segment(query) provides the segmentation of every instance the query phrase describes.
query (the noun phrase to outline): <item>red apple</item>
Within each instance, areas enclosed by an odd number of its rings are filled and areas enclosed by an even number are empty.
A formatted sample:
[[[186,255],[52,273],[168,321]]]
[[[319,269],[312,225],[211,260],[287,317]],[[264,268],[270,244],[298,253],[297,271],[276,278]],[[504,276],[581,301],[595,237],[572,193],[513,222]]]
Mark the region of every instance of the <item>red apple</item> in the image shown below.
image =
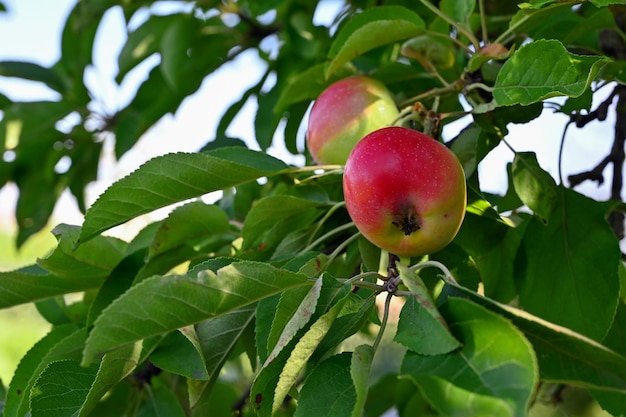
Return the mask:
[[[390,92],[383,84],[376,80],[365,76],[352,76],[336,82],[327,87],[314,103],[309,116],[307,134],[307,146],[315,161],[320,164],[345,164],[349,154],[359,140],[369,133],[380,128],[390,125],[399,114],[396,104]]]
[[[426,255],[444,248],[456,236],[464,217],[466,202],[466,185],[463,169],[455,155],[443,144],[420,132],[402,127],[388,127],[370,133],[357,144],[349,157],[345,166],[343,181],[344,195],[347,209],[358,230],[375,245],[396,255],[409,257]]]

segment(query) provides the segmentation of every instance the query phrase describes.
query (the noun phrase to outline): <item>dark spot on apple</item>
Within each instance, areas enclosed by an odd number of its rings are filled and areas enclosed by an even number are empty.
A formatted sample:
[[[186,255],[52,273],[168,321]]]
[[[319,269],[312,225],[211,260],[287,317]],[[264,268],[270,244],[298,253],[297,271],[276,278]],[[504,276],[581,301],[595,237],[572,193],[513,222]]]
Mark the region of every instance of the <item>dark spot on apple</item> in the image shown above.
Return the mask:
[[[407,236],[420,229],[419,223],[416,215],[412,213],[408,213],[404,213],[395,216],[392,224],[398,228]]]

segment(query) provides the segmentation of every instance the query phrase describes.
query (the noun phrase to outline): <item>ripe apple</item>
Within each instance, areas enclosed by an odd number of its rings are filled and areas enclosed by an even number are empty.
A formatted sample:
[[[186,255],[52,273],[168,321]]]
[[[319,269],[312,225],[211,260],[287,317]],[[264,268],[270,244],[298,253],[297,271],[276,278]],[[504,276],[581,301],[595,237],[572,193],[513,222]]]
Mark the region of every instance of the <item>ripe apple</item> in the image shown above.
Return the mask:
[[[405,127],[387,127],[372,132],[358,143],[350,155],[345,166],[343,180],[344,195],[347,209],[358,230],[375,245],[396,255],[408,257],[421,256],[438,251],[450,243],[457,233],[463,220],[466,206],[466,185],[463,169],[455,155],[443,144],[420,132]]]
[[[309,116],[307,134],[307,145],[310,153],[318,164],[345,164],[349,154],[359,140],[369,133],[380,128],[390,125],[400,113],[390,92],[382,83],[369,77],[357,75],[345,78],[332,84],[324,90],[314,103]]]

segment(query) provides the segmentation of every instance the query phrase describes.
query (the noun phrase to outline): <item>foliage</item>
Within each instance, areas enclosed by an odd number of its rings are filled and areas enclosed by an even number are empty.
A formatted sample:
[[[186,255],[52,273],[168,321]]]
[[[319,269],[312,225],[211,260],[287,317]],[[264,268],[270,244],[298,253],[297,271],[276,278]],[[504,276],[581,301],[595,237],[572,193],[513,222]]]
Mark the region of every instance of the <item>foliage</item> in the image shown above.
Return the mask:
[[[57,225],[57,247],[34,265],[0,274],[0,309],[32,302],[53,328],[23,358],[8,388],[0,390],[5,416],[186,416],[215,415],[379,416],[392,407],[402,416],[512,416],[565,415],[568,408],[580,414],[592,402],[617,417],[626,411],[626,275],[618,241],[623,238],[622,173],[626,135],[626,6],[619,0],[509,2],[485,0],[347,1],[330,27],[313,23],[317,1],[195,1],[170,14],[153,14],[155,0],[136,2],[94,0],[77,2],[65,24],[60,61],[48,68],[27,62],[0,62],[0,75],[39,81],[60,95],[57,101],[15,102],[0,94],[0,142],[4,144],[0,183],[15,182],[21,191],[16,211],[19,246],[45,225],[61,192],[68,187],[86,212],[83,226]],[[381,80],[394,93],[403,115],[397,122],[438,136],[444,125],[465,116],[469,125],[447,143],[462,161],[470,191],[466,216],[459,234],[448,247],[423,259],[401,260],[379,250],[360,236],[344,209],[341,166],[291,166],[265,153],[276,137],[283,137],[289,152],[306,154],[297,135],[311,101],[331,82],[358,72]],[[96,178],[104,137],[114,137],[117,158],[125,154],[147,130],[197,90],[204,79],[246,50],[254,50],[267,64],[267,73],[224,113],[213,140],[196,153],[177,153],[155,158],[108,188],[90,208],[84,203],[84,187]],[[612,151],[596,168],[565,179],[551,177],[533,154],[518,152],[509,168],[509,188],[503,196],[482,192],[476,166],[500,143],[507,143],[508,125],[536,119],[545,107],[570,116],[568,126],[581,127],[616,113]],[[160,57],[128,105],[112,115],[94,114],[83,73],[92,62],[94,38],[106,10],[121,9],[127,21],[137,18],[118,59],[118,83],[153,54]],[[257,152],[226,136],[226,129],[249,99],[258,104],[255,122]],[[105,232],[140,215],[177,203],[166,219],[148,225],[130,242],[110,237]],[[601,181],[607,166],[613,167],[611,200],[598,202],[574,190],[582,181]],[[80,120],[68,131],[58,130],[58,122],[72,114]],[[592,98],[601,89],[612,92],[593,110]],[[54,171],[62,157],[72,161],[68,171]],[[200,198],[213,191],[222,191],[215,204]],[[391,305],[402,307],[398,317],[391,317]],[[79,300],[64,298],[69,293],[83,293]]]

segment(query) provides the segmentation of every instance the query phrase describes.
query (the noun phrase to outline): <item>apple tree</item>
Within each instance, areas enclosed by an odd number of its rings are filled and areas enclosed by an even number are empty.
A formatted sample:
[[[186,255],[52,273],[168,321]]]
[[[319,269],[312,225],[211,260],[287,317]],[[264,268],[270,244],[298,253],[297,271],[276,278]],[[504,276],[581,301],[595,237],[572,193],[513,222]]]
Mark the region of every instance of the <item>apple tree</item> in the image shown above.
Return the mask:
[[[2,156],[0,180],[17,184],[20,192],[15,214],[19,227],[18,246],[46,224],[61,192],[69,188],[85,215],[83,224],[55,226],[56,249],[30,266],[0,273],[0,308],[32,302],[53,328],[22,359],[11,381],[3,381],[0,399],[5,417],[270,415],[283,416],[624,416],[626,411],[626,275],[619,241],[624,237],[623,171],[626,131],[626,7],[621,0],[556,1],[430,0],[349,0],[342,3],[331,24],[320,24],[313,16],[329,2],[302,0],[245,1],[225,0],[180,1],[170,9],[156,8],[165,1],[78,1],[64,24],[60,60],[49,68],[29,62],[0,62],[0,74],[43,83],[59,96],[55,101],[19,102],[0,94]],[[465,176],[448,193],[463,192],[462,225],[450,229],[449,244],[428,253],[406,252],[401,256],[371,243],[354,223],[344,201],[344,161],[325,164],[312,157],[304,139],[310,106],[333,83],[355,76],[370,78],[396,105],[382,125],[423,132],[455,154]],[[85,187],[97,178],[104,137],[114,138],[116,157],[122,157],[162,116],[172,113],[217,70],[246,53],[255,53],[267,65],[264,73],[223,115],[213,137],[198,152],[170,153],[150,160],[109,187],[92,205],[85,202]],[[117,61],[119,82],[150,57],[159,57],[129,103],[114,114],[98,114],[83,75],[92,64],[95,37],[106,11],[122,10],[129,32]],[[542,166],[536,153],[514,149],[508,129],[548,114],[564,126],[563,135],[550,138],[562,146],[570,131],[608,120],[605,136],[588,140],[610,144],[608,155],[566,178],[559,167]],[[361,210],[379,214],[417,191],[402,176],[431,157],[412,158],[386,180],[359,187]],[[500,195],[481,188],[481,162],[500,145],[509,147],[514,157],[507,165],[508,188]],[[345,120],[328,153],[352,132],[349,123],[369,124],[368,94],[335,109],[334,120]],[[126,241],[106,234],[111,228],[163,207],[173,209]],[[246,103],[257,104],[253,139],[244,142],[226,133]],[[419,213],[386,221],[405,235],[441,233],[442,227],[424,227]],[[450,164],[432,164],[422,179],[429,185],[450,181]],[[305,164],[290,164],[266,152],[278,140],[294,155],[304,155]],[[611,181],[610,195],[594,198],[581,192],[582,183],[605,181]],[[371,166],[393,162],[394,138],[373,156]],[[71,114],[78,122],[61,131],[57,122]],[[72,162],[64,173],[53,170],[62,157]],[[359,160],[359,174],[372,174],[366,160]],[[448,195],[417,193],[419,201]],[[445,207],[435,205],[434,214],[445,218]]]

